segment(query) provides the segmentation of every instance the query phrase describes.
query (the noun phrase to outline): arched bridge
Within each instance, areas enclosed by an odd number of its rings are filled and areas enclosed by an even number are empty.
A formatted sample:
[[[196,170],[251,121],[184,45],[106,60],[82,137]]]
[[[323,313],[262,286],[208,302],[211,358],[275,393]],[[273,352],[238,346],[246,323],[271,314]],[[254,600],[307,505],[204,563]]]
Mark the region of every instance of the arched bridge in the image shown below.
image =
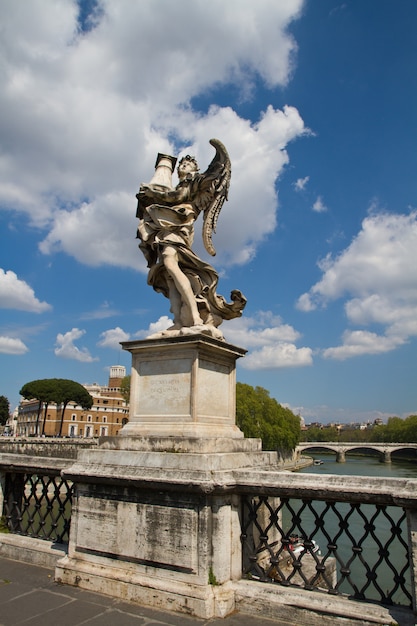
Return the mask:
[[[415,450],[417,460],[417,443],[383,443],[379,444],[369,443],[347,442],[305,442],[299,444],[296,449],[297,456],[300,456],[302,452],[326,451],[333,452],[336,454],[336,461],[342,463],[346,461],[346,454],[350,452],[357,451],[365,452],[366,450],[378,452],[385,463],[390,463],[392,453],[402,450]]]

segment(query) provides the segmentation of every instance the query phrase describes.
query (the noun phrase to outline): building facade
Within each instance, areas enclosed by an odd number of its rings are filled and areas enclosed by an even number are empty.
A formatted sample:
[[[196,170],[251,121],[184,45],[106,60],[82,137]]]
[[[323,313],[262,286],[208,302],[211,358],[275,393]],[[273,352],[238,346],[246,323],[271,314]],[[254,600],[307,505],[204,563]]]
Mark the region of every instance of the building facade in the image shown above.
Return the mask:
[[[105,436],[117,436],[123,425],[128,422],[129,412],[129,404],[125,401],[121,392],[121,383],[126,374],[126,369],[122,366],[111,366],[108,385],[103,387],[96,383],[83,385],[93,398],[93,406],[87,410],[73,402],[68,403],[62,417],[62,406],[52,403],[46,407],[42,406],[38,418],[39,400],[21,400],[18,408],[16,436],[55,436],[59,435],[62,418],[62,425],[61,434],[65,437],[83,437],[87,438]]]

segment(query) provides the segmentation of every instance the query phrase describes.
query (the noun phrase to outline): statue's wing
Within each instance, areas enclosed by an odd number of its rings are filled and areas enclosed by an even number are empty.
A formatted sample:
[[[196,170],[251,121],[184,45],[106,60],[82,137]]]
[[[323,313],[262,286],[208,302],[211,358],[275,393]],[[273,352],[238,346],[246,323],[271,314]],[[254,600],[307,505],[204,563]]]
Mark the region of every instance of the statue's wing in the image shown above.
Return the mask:
[[[216,231],[217,220],[224,202],[228,197],[228,191],[230,183],[231,173],[231,162],[225,146],[218,139],[211,139],[210,143],[216,150],[216,154],[205,173],[200,177],[203,179],[200,209],[204,211],[203,230],[202,235],[205,248],[210,255],[214,256],[216,252],[212,243],[212,233]]]

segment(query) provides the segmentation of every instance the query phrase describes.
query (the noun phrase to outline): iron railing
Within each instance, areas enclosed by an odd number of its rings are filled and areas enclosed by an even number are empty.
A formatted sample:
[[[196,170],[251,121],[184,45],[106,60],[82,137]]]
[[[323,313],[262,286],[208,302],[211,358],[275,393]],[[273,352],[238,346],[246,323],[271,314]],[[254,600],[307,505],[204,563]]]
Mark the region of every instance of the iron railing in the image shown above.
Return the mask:
[[[285,496],[247,495],[242,498],[242,540],[243,574],[248,578],[334,594],[342,594],[358,600],[378,602],[384,605],[400,605],[412,607],[410,559],[405,510],[399,506],[341,501],[325,501],[309,498],[295,499]]]
[[[61,543],[68,543],[70,527],[73,489],[73,484],[63,479],[60,475],[23,473],[16,472],[14,473],[6,473],[3,510],[3,519],[9,532]]]

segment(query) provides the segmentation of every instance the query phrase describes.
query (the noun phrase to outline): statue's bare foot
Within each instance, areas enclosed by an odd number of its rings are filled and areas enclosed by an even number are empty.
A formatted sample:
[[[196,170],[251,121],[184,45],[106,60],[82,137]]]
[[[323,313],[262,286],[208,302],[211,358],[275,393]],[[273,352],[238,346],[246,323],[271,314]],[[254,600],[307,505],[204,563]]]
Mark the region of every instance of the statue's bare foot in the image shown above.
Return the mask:
[[[182,328],[182,324],[177,322],[178,323],[175,323],[171,326],[166,329],[167,331],[180,330]]]

